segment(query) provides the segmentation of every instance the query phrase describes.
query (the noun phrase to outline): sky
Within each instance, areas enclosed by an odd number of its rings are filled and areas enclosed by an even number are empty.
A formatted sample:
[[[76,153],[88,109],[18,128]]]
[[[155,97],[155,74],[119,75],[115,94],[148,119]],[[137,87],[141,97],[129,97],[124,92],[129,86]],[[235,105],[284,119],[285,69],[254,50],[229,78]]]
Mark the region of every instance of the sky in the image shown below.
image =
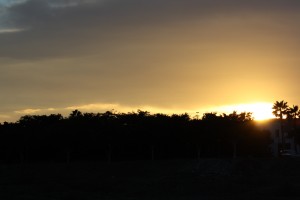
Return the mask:
[[[259,105],[256,109],[271,108],[272,103],[278,100],[286,100],[290,105],[300,103],[300,93],[298,89],[300,84],[300,1],[296,0],[167,0],[0,0],[0,121],[16,121],[20,116],[28,114],[38,114],[61,113],[66,115],[76,108],[86,112],[102,112],[110,109],[119,112],[130,112],[139,109],[164,113],[182,113],[187,112],[193,116],[199,113],[243,109],[248,107],[240,105]]]

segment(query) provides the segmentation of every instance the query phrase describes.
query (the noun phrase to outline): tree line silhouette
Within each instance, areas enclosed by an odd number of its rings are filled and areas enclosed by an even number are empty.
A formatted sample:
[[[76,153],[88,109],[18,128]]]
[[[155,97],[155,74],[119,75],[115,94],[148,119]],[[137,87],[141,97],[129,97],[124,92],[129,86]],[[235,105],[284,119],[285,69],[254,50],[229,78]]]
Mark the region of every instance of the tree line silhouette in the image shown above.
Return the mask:
[[[270,133],[256,127],[251,114],[247,112],[226,114],[207,113],[200,119],[191,117],[187,114],[175,114],[171,115],[161,114],[151,114],[146,111],[138,110],[137,112],[117,113],[110,111],[102,113],[85,113],[75,110],[70,113],[68,117],[64,117],[60,114],[42,115],[24,115],[15,123],[4,123],[0,125],[0,162],[24,162],[47,161],[65,162],[94,160],[98,161],[139,160],[149,160],[183,158],[194,159],[207,157],[264,156],[269,155]]]

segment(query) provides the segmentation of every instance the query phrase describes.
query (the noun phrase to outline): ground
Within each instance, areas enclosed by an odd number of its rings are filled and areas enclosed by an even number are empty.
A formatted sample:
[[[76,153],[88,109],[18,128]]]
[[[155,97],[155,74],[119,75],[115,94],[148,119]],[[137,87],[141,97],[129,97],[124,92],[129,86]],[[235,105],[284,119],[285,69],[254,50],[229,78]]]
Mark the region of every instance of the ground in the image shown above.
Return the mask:
[[[300,158],[276,158],[278,159],[264,158],[240,158],[238,159],[215,159],[148,161],[137,161],[113,162],[109,164],[105,162],[88,162],[80,163],[76,162],[68,164],[62,163],[32,163],[0,165],[0,200],[66,200],[64,199],[81,200],[135,200],[170,199],[174,200],[221,199],[299,199],[300,195]]]

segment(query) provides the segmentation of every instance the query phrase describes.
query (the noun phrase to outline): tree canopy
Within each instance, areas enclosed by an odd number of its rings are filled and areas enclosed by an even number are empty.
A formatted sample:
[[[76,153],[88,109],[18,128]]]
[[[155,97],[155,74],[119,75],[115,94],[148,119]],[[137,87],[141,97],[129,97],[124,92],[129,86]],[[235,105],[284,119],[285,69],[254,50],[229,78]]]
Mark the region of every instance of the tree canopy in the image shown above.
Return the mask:
[[[231,157],[233,154],[233,149],[237,147],[237,156],[243,156],[254,155],[258,156],[269,155],[268,145],[270,141],[269,137],[269,133],[262,131],[255,126],[251,113],[239,113],[235,112],[228,114],[205,113],[201,119],[196,119],[191,117],[186,113],[169,115],[157,113],[158,114],[151,114],[147,111],[138,110],[137,112],[123,113],[118,113],[110,111],[102,113],[84,113],[78,110],[73,110],[68,117],[64,117],[60,114],[42,115],[28,115],[22,116],[16,123],[5,123],[0,126],[0,158],[6,162],[16,162],[22,158],[26,161],[43,160],[53,160],[57,161],[74,160],[113,160],[146,159],[190,158],[205,157]]]

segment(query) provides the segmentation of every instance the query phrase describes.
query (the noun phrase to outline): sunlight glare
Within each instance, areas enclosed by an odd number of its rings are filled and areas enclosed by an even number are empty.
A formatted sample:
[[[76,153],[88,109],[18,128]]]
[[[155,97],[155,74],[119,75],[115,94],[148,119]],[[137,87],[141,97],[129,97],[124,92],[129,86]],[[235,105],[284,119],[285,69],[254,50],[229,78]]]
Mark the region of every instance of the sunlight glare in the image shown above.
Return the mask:
[[[218,108],[219,111],[217,112],[222,112],[226,113],[226,114],[234,112],[232,111],[237,111],[238,113],[243,112],[251,112],[255,120],[264,120],[274,118],[273,114],[272,113],[272,108],[273,104],[271,103],[264,102],[260,102],[258,103],[240,104],[235,105],[223,106]]]

